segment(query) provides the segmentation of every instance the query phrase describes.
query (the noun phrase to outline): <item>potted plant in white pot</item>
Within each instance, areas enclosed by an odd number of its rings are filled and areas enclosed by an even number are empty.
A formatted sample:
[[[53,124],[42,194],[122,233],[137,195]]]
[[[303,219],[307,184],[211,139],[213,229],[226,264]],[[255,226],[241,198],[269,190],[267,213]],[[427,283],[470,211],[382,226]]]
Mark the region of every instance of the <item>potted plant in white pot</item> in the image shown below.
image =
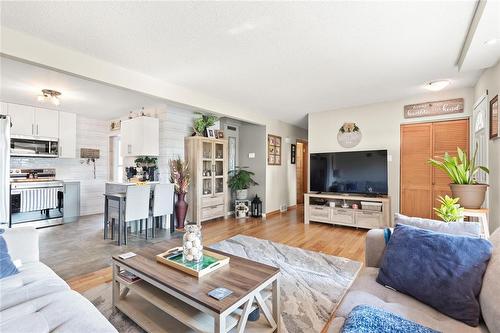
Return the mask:
[[[480,208],[485,199],[485,195],[488,185],[478,183],[476,177],[477,173],[481,170],[489,174],[489,171],[487,167],[476,165],[476,156],[478,147],[477,144],[472,158],[468,159],[467,154],[457,146],[457,157],[450,156],[447,152],[439,160],[431,159],[429,161],[433,166],[443,171],[448,175],[452,182],[450,185],[453,197],[459,198],[459,202],[462,207],[474,209]]]
[[[243,200],[247,199],[248,195],[248,189],[252,186],[258,185],[258,183],[251,177],[255,175],[253,172],[245,170],[248,167],[237,167],[233,170],[229,171],[229,176],[228,185],[231,189],[231,190],[236,192],[236,196],[238,200]]]

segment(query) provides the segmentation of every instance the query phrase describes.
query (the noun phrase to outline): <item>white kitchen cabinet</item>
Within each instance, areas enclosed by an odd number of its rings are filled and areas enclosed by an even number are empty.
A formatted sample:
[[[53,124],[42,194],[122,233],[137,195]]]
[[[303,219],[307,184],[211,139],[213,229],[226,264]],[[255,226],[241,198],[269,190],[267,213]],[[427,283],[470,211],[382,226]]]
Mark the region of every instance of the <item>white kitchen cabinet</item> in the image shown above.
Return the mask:
[[[49,110],[48,109],[36,108],[35,111],[35,124],[36,136],[42,137],[53,138],[57,138],[59,129],[59,111]]]
[[[35,108],[28,106],[16,104],[8,104],[8,113],[11,119],[12,126],[11,131],[11,135],[20,135],[31,136],[36,135],[34,118],[35,112]]]
[[[8,103],[2,102],[0,102],[0,114],[7,115],[8,113]]]
[[[59,157],[64,158],[76,158],[76,114],[69,113],[65,112],[59,112],[59,127],[58,131],[59,135]]]
[[[121,156],[159,156],[159,119],[144,116],[126,120],[121,122]]]

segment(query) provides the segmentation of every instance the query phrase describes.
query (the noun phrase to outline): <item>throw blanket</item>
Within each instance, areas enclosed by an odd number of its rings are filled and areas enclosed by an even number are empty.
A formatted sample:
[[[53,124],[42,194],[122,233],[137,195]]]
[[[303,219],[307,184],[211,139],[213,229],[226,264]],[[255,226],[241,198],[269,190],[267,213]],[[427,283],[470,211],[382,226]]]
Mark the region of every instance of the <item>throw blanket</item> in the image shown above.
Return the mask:
[[[27,212],[40,210],[47,209],[52,209],[57,207],[58,200],[57,199],[58,188],[52,187],[54,188],[47,188],[25,189],[21,190],[21,203],[20,212]]]
[[[415,333],[439,333],[439,332],[416,323],[399,316],[371,306],[365,305],[358,305],[351,311],[346,320],[343,328],[342,333],[406,333],[410,332]]]

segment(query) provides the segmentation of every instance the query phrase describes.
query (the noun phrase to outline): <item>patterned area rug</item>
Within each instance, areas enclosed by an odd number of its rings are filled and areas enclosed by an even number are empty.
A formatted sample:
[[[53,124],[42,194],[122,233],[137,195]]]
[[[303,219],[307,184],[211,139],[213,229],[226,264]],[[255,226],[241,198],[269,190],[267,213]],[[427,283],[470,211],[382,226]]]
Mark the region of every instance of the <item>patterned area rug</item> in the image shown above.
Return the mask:
[[[321,332],[355,278],[361,267],[359,262],[293,247],[266,240],[239,235],[210,246],[212,248],[267,264],[279,267],[281,271],[280,285],[281,299],[281,332],[297,333],[302,332]],[[107,283],[90,290],[82,294],[89,299],[120,332],[134,333],[143,331],[119,311],[113,311],[111,304],[111,284]]]

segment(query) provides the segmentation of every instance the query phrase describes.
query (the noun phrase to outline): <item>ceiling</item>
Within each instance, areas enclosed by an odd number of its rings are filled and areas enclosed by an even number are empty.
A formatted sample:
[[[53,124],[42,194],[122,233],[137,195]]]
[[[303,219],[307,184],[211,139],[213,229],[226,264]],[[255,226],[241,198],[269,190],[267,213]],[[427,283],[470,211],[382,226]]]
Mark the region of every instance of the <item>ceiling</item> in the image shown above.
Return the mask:
[[[457,60],[476,6],[476,1],[416,1],[382,2],[355,1],[307,2],[38,2],[1,2],[1,25],[83,53],[216,98],[253,109],[277,119],[304,127],[308,113],[402,98],[422,93],[424,83],[438,79],[452,79],[449,89],[473,86],[480,75],[478,67],[458,73]]]
[[[115,87],[67,74],[3,57],[0,57],[1,78],[0,99],[7,102],[38,106],[51,109],[56,109],[71,112],[95,119],[114,119],[126,115],[130,111],[137,111],[141,108],[159,104],[163,101],[143,94]],[[37,96],[41,94],[41,89],[50,89],[62,92],[60,105],[56,106],[50,103],[37,101]]]

